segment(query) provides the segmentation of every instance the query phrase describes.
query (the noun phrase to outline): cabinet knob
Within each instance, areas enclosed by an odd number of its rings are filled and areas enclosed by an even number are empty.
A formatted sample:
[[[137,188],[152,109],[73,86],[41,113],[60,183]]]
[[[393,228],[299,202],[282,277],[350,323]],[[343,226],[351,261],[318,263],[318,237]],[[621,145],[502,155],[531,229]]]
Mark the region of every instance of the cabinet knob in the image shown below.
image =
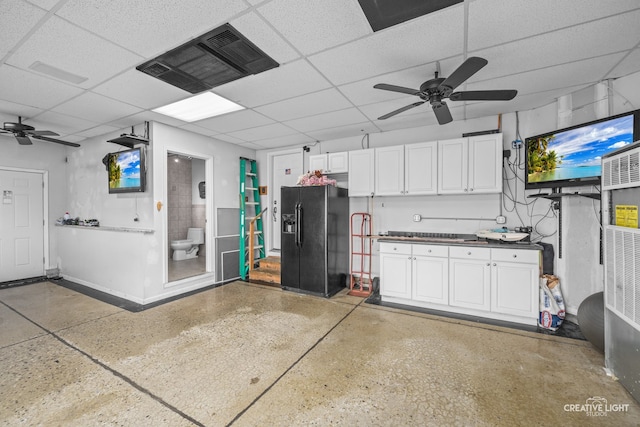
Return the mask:
[[[475,190],[472,188],[468,191],[472,191],[471,192]]]
[[[416,260],[416,257],[413,257],[413,260]]]
[[[429,248],[427,252],[430,253],[433,251],[430,249]]]
[[[496,263],[493,263],[493,266],[496,266]]]
[[[513,258],[517,258],[517,254],[513,254]]]
[[[466,192],[468,192],[468,189],[466,188],[463,190]]]
[[[467,255],[471,255],[471,251],[470,250],[467,254]]]
[[[486,266],[490,266],[490,263],[486,263]],[[495,264],[494,263],[494,265],[495,265]]]
[[[408,259],[411,260],[412,258],[413,257],[409,256]]]

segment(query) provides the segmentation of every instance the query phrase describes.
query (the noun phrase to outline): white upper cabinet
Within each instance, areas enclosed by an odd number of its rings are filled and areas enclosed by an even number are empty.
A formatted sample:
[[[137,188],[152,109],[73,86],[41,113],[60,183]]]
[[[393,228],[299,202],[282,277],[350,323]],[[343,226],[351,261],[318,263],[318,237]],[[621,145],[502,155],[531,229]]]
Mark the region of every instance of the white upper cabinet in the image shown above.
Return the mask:
[[[335,153],[327,153],[327,173],[348,173],[349,153],[347,152],[339,152]]]
[[[320,155],[315,155],[309,156],[309,171],[314,172],[312,171],[320,170],[324,172],[327,168],[327,155],[325,154],[318,154]]]
[[[502,134],[484,135],[438,142],[438,194],[461,194],[498,193],[502,191]]]
[[[405,159],[404,162],[404,171],[405,175],[404,182],[404,195],[425,195],[437,193],[437,141],[414,144],[405,145],[404,150]]]
[[[324,174],[347,173],[348,171],[348,164],[349,152],[339,152],[335,153],[328,153],[309,156],[309,171],[321,170]]]
[[[374,195],[374,169],[375,149],[358,150],[349,152],[349,169],[348,181],[349,197],[355,197],[361,196],[370,197]]]
[[[405,170],[404,146],[395,146],[379,148],[375,148],[375,196],[392,196],[403,195],[405,192],[404,186]]]

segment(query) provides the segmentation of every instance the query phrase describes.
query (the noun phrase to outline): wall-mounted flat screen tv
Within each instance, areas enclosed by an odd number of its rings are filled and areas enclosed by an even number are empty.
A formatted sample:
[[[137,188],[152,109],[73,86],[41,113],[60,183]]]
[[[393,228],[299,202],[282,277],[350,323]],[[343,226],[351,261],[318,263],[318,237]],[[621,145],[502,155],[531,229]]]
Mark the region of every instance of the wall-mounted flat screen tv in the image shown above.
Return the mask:
[[[634,111],[547,133],[527,138],[525,144],[527,152],[526,163],[526,189],[547,188],[559,188],[569,186],[596,185],[600,183],[602,156],[640,139],[640,110]]]
[[[107,165],[109,178],[109,193],[145,192],[146,178],[144,158],[144,152],[142,148],[134,148],[127,150],[113,153],[109,153]]]

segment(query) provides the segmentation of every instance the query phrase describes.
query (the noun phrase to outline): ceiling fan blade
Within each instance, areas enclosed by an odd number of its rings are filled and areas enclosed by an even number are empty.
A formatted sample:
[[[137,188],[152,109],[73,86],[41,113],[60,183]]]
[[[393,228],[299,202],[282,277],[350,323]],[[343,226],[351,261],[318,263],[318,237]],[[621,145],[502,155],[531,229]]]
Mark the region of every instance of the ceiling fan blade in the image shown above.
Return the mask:
[[[419,95],[421,91],[414,89],[408,88],[394,85],[386,84],[376,84],[373,88],[379,89],[397,92],[413,95]]]
[[[517,94],[517,90],[488,90],[484,91],[469,91],[455,92],[450,95],[450,99],[453,101],[507,101],[513,99]]]
[[[32,145],[32,141],[27,136],[21,135],[16,134],[15,137],[19,144],[22,145]]]
[[[65,145],[73,147],[80,147],[80,144],[69,142],[43,136],[37,135],[33,135],[32,137],[36,139]]]
[[[465,61],[447,78],[439,86],[444,86],[453,90],[485,66],[488,62],[486,59],[478,57],[470,57]]]
[[[60,135],[52,131],[46,130],[38,131],[40,130],[33,130],[35,131],[31,131],[28,133],[32,135],[45,136],[58,136]]]
[[[453,119],[449,109],[445,102],[441,102],[438,104],[432,104],[433,110],[440,125],[446,124],[454,120]]]
[[[391,112],[379,117],[378,120],[384,120],[391,117],[408,110],[423,104],[426,102],[424,101],[420,101],[406,106]]]

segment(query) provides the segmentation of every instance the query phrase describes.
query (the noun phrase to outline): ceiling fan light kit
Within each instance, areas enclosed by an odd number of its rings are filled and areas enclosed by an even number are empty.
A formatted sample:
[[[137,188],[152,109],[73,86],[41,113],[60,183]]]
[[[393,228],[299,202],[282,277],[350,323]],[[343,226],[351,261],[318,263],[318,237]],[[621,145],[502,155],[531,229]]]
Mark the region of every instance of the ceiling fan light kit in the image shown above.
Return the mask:
[[[425,103],[429,102],[440,125],[448,123],[453,120],[451,113],[444,99],[448,98],[452,101],[507,101],[513,99],[517,94],[517,90],[501,90],[467,91],[454,92],[454,90],[482,68],[488,64],[486,59],[478,57],[469,57],[447,78],[439,77],[436,70],[434,78],[423,83],[418,90],[384,83],[374,85],[374,88],[417,96],[422,100],[398,109],[379,117],[378,120],[384,120]]]

